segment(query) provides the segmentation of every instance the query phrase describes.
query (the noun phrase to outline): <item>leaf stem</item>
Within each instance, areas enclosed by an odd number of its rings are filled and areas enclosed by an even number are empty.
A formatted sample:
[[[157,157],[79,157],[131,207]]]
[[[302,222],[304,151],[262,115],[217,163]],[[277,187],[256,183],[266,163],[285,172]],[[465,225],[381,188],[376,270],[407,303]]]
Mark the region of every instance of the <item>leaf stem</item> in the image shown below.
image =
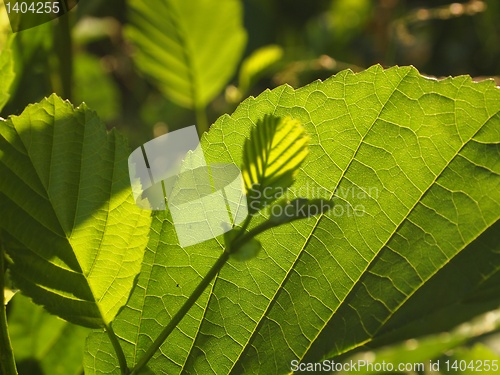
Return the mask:
[[[196,121],[197,123],[196,125],[198,132],[200,139],[203,134],[203,133],[207,132],[209,128],[208,121],[205,108],[203,107],[196,107],[195,110]]]
[[[193,292],[164,329],[151,345],[142,357],[134,367],[130,373],[130,375],[137,375],[139,372],[153,356],[163,343],[173,331],[178,324],[187,313],[225,264],[229,257],[229,252],[224,251],[220,256],[216,262],[211,268],[203,279]]]
[[[0,236],[0,347],[2,348],[0,352],[0,365],[1,373],[7,375],[16,375],[18,374],[16,366],[15,359],[9,336],[4,295],[4,287],[5,289],[4,280],[5,274],[4,251],[3,244]]]
[[[130,373],[127,364],[125,355],[117,337],[112,328],[111,325],[107,325],[105,328],[107,334],[111,342],[117,356],[121,372],[122,375],[127,375]]]

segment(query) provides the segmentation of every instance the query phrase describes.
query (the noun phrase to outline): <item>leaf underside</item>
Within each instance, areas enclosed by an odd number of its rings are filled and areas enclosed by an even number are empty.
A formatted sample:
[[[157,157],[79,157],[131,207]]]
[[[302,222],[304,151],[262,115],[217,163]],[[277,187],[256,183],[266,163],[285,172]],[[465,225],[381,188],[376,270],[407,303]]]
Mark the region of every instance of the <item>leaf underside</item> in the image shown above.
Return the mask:
[[[308,153],[307,145],[309,138],[305,133],[303,128],[298,121],[287,117],[283,118],[266,116],[258,122],[244,146],[242,174],[248,201],[249,211],[253,214],[253,207],[258,208],[278,198],[292,185],[295,176]]]
[[[75,109],[68,103],[53,95],[38,104],[28,106],[22,114],[0,122],[0,216],[0,228],[4,229],[7,252],[13,263],[9,266],[16,285],[34,300],[51,312],[71,322],[90,327],[101,327],[109,324],[128,297],[136,276],[140,269],[146,243],[150,220],[148,213],[139,209],[133,201],[127,171],[128,147],[126,141],[115,132],[107,133],[96,114],[83,105]]]
[[[244,101],[232,115],[220,117],[203,141],[207,162],[233,162],[241,166],[245,140],[262,115],[289,116],[300,121],[311,138],[308,157],[300,168],[289,197],[334,199],[335,207],[324,215],[288,224],[257,236],[263,247],[258,257],[244,263],[230,261],[149,363],[150,370],[158,374],[289,373],[291,360],[315,360],[347,353],[381,337],[389,327],[393,330],[418,319],[415,315],[420,290],[429,300],[459,286],[462,279],[448,276],[450,284],[433,284],[454,266],[463,271],[462,261],[454,262],[461,254],[474,253],[480,262],[464,272],[472,286],[462,293],[451,293],[445,304],[426,306],[426,314],[431,317],[446,306],[484,306],[499,302],[498,293],[493,293],[500,271],[499,248],[486,245],[499,234],[494,227],[500,216],[500,91],[491,81],[474,83],[466,76],[438,81],[424,78],[412,67],[397,67],[385,70],[376,65],[358,75],[346,70],[323,82],[318,81],[297,90],[283,86]],[[222,250],[222,240],[216,239],[184,249],[177,245],[170,216],[162,212],[153,218],[153,229],[138,282],[130,299],[113,324],[116,333],[120,336],[129,364],[133,365],[190,294]],[[85,361],[87,374],[118,373],[113,351],[101,332],[90,335]],[[434,333],[446,327],[437,320],[432,322]],[[480,300],[467,305],[470,293],[477,293]],[[394,335],[385,343],[398,341],[402,336]]]
[[[130,0],[129,26],[126,30],[127,37],[135,46],[134,60],[139,69],[153,81],[169,99],[182,106],[190,108],[202,108],[217,95],[232,76],[241,57],[246,41],[246,34],[242,24],[242,13],[241,4],[235,0],[208,1],[204,0],[151,0],[147,2],[140,0]]]

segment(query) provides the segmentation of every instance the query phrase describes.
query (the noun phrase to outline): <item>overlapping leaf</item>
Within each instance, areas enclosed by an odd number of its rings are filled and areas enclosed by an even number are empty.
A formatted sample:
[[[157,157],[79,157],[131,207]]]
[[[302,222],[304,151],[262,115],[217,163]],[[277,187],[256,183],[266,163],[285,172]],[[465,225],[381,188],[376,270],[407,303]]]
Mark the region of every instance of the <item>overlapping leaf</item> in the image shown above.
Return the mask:
[[[300,170],[289,196],[334,199],[337,204],[326,214],[276,228],[259,236],[263,248],[259,256],[246,263],[231,260],[148,365],[155,374],[196,373],[277,374],[290,372],[291,361],[313,360],[348,352],[374,340],[388,327],[396,330],[406,320],[418,320],[412,313],[420,289],[429,299],[439,296],[448,286],[433,283],[465,249],[481,248],[499,233],[493,227],[500,217],[500,90],[491,82],[473,83],[468,76],[439,81],[423,78],[413,67],[385,69],[376,66],[359,74],[345,71],[323,82],[316,82],[297,90],[284,86],[244,101],[233,115],[220,118],[205,139],[205,154],[210,161],[242,163],[243,144],[261,115],[289,116],[301,122],[310,136],[310,153]],[[130,366],[134,363],[191,292],[223,248],[217,239],[184,249],[177,245],[172,224],[166,214],[155,218],[155,234],[150,240],[144,268],[130,300],[113,325],[122,340]],[[488,293],[499,271],[495,250],[482,252],[483,265],[470,270],[469,277],[484,306],[499,302],[498,294]],[[86,357],[86,372],[91,373],[117,372],[112,350],[102,333],[94,333]],[[448,302],[454,305],[464,297],[458,294]],[[433,332],[443,328],[436,319]],[[485,274],[487,258],[493,264]],[[425,289],[429,282],[435,288]]]
[[[248,200],[248,205],[250,214],[259,210],[262,206],[279,198],[292,184],[295,176],[308,153],[307,145],[309,138],[299,122],[289,117],[282,118],[269,116],[265,116],[253,130],[251,136],[245,143],[243,157],[242,175]]]
[[[6,235],[8,255],[14,261],[10,266],[12,276],[17,285],[36,302],[45,306],[47,310],[72,322],[91,327],[101,327],[110,323],[120,308],[127,300],[135,278],[140,269],[151,220],[148,213],[139,209],[132,199],[127,170],[128,147],[125,140],[115,132],[107,133],[96,114],[83,106],[75,108],[54,95],[38,104],[27,107],[23,113],[0,123],[0,218],[0,226]]]
[[[177,0],[155,0],[151,1],[131,0],[129,4],[131,9],[129,14],[130,26],[127,30],[127,36],[135,46],[134,61],[144,74],[154,79],[154,83],[172,100],[178,104],[190,108],[202,108],[218,94],[234,73],[244,48],[246,40],[246,35],[242,25],[242,13],[240,1],[234,0],[193,0],[189,1]]]
[[[432,278],[413,294],[409,300],[395,312],[377,333],[377,338],[369,343],[369,347],[377,347],[391,342],[404,340],[430,333],[448,331],[462,322],[467,321],[479,313],[497,308],[499,304],[496,297],[500,295],[500,244],[497,237],[500,232],[500,221],[497,221],[450,261]],[[368,273],[363,283],[371,288],[380,287],[386,290],[383,279]],[[334,323],[329,328],[324,330],[316,345],[323,341],[329,341],[328,334],[341,334],[341,326]],[[333,351],[326,356],[336,356],[338,352]]]

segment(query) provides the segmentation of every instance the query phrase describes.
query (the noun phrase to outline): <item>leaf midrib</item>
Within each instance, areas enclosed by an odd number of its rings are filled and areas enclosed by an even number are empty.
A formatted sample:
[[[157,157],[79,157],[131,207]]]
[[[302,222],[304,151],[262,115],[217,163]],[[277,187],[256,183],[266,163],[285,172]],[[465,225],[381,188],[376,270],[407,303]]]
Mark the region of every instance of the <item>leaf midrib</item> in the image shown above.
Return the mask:
[[[172,15],[169,14],[169,18],[170,22],[174,25],[175,34],[174,34],[177,38],[182,50],[182,55],[185,61],[187,69],[187,77],[189,81],[190,85],[193,105],[194,108],[199,108],[200,105],[199,100],[199,94],[197,88],[198,81],[197,76],[197,70],[191,58],[192,51],[190,46],[188,42],[188,38],[185,37],[186,33],[185,26],[180,23],[175,20],[177,19],[173,15],[178,15],[177,9],[174,10],[175,6],[172,4],[171,0],[167,0],[166,5],[170,10]],[[176,17],[180,20],[183,19],[180,17]]]
[[[254,338],[259,329],[262,325],[268,313],[276,301],[276,297],[283,289],[284,284],[286,283],[296,266],[304,251],[312,237],[318,227],[321,220],[325,214],[320,214],[317,219],[311,231],[297,255],[295,259],[283,278],[269,302],[266,308],[259,319],[247,341],[243,349],[235,359],[229,371],[231,373],[234,369],[236,365],[244,356],[249,348],[249,344]],[[372,123],[367,129],[365,133],[362,137],[348,164],[342,172],[342,173],[335,188],[329,197],[330,201],[333,197],[336,189],[340,184],[362,145],[364,140],[380,116],[381,113],[396,91],[405,78],[410,74],[411,70],[408,69],[391,92],[386,101],[382,104],[379,112]],[[353,282],[351,287],[345,295],[344,299],[339,299],[339,303],[336,310],[332,311],[332,315],[345,300],[359,280],[371,263],[366,260],[367,261],[367,265],[356,281],[352,280]],[[375,254],[372,260],[376,258]],[[188,358],[191,354],[191,351],[188,355]]]

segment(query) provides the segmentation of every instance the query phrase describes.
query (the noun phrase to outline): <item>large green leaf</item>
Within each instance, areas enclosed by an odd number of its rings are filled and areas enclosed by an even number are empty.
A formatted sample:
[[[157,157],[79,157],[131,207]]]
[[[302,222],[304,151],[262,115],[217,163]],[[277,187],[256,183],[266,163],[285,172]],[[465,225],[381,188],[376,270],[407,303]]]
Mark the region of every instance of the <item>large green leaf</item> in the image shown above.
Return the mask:
[[[27,107],[22,114],[0,122],[0,216],[0,226],[8,236],[6,243],[7,252],[13,262],[10,266],[15,284],[36,302],[45,306],[47,310],[75,323],[91,327],[101,327],[110,323],[118,311],[125,303],[141,266],[150,222],[150,215],[136,206],[132,197],[127,170],[128,147],[125,140],[114,131],[107,134],[104,126],[95,113],[83,105],[75,109],[71,104],[53,95],[40,103]]]
[[[129,0],[130,9],[129,16],[130,25],[127,30],[127,36],[135,46],[134,61],[142,72],[151,78],[168,97],[180,105],[191,108],[202,108],[218,94],[234,73],[245,46],[246,36],[242,23],[242,10],[239,0],[155,0],[151,1]]]
[[[500,90],[491,82],[473,83],[469,77],[450,78],[440,81],[424,78],[412,67],[384,69],[376,66],[357,75],[347,70],[323,82],[316,82],[297,90],[284,86],[247,100],[230,116],[221,116],[204,139],[205,155],[210,162],[242,162],[243,145],[257,121],[266,113],[294,118],[302,123],[310,137],[309,155],[301,167],[289,197],[334,198],[336,204],[328,213],[275,228],[258,236],[263,248],[259,256],[245,263],[230,261],[150,362],[149,368],[156,374],[194,373],[253,373],[270,374],[289,373],[292,360],[314,359],[346,353],[376,339],[390,321],[417,293],[442,272],[465,249],[498,237],[498,230],[489,230],[500,218]],[[131,367],[190,294],[222,250],[222,241],[217,239],[183,249],[178,246],[168,212],[155,217],[143,268],[130,300],[113,323]],[[88,342],[85,367],[88,373],[116,373],[112,350],[102,333],[95,332]],[[493,265],[487,274],[479,266],[470,281],[482,295],[480,302],[500,302],[499,296],[482,287],[498,276],[498,259],[490,252]],[[425,295],[438,297],[443,289],[454,287],[442,284]],[[465,310],[476,305],[460,305]],[[441,327],[439,322],[433,322],[438,331]]]

